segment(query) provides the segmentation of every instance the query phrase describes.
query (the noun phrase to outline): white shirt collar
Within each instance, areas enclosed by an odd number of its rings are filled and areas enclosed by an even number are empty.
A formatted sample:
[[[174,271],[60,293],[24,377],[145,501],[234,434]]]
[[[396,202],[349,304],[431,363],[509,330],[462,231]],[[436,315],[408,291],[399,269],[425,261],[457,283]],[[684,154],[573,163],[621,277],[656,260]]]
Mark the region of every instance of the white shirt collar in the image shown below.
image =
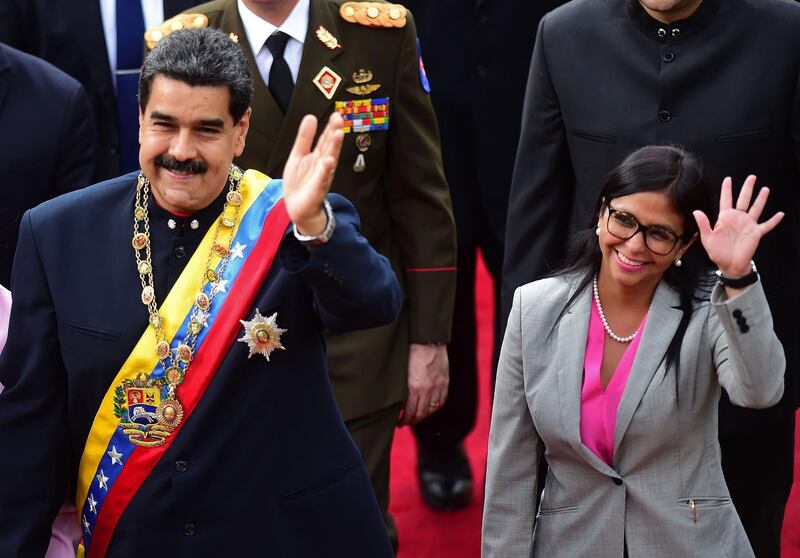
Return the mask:
[[[284,32],[302,45],[305,41],[309,23],[310,0],[299,0],[286,20],[279,28],[261,18],[247,8],[242,0],[237,0],[238,8],[243,26],[255,58],[267,39],[271,35],[277,30]]]

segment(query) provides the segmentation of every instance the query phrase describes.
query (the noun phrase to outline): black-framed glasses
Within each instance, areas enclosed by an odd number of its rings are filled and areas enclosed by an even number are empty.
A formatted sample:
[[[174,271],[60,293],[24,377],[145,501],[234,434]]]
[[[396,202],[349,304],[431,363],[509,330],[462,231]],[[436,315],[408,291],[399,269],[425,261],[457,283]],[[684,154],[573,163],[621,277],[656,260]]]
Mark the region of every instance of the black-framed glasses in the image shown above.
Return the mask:
[[[631,214],[624,211],[614,209],[608,205],[607,231],[613,236],[622,240],[628,240],[641,231],[646,245],[653,253],[664,256],[670,254],[682,237],[663,226],[657,225],[645,225],[641,223]]]

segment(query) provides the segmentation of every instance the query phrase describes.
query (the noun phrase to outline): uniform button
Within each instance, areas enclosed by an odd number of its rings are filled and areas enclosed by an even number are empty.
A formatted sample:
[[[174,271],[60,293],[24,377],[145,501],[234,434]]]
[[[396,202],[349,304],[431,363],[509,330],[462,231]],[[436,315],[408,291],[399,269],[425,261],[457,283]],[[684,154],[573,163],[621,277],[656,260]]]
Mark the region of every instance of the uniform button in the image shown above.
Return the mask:
[[[184,525],[184,534],[187,536],[194,536],[196,533],[196,525],[192,523],[188,523]]]
[[[181,472],[186,472],[188,469],[188,462],[183,460],[180,460],[175,462],[175,467],[176,471]]]
[[[193,230],[197,230],[199,227],[199,222],[195,219],[193,219],[190,223],[190,228]]]
[[[734,317],[735,318],[739,319],[742,315],[742,313],[740,309],[735,309],[732,314]]]
[[[618,478],[614,478],[612,479],[615,485],[620,486],[624,483],[623,482],[622,479]]]
[[[664,62],[668,62],[667,63],[671,62],[675,59],[675,55],[672,51],[668,51],[664,53],[663,58]]]
[[[186,251],[184,247],[183,246],[179,246],[174,249],[174,254],[177,259],[183,259],[186,255]]]
[[[661,122],[667,122],[671,119],[671,115],[669,111],[665,110],[663,110],[658,113],[658,117]]]
[[[173,230],[176,228],[177,224],[175,220],[173,219],[169,219],[167,222],[168,229],[169,228]]]
[[[666,29],[662,28],[659,28],[657,32],[659,37],[661,38],[665,38],[667,36],[667,32]]]
[[[681,31],[679,28],[673,28],[671,32],[673,38],[677,38],[680,35]]]
[[[750,329],[748,325],[744,324],[746,325],[741,325],[740,330],[743,333],[747,333],[749,330]]]

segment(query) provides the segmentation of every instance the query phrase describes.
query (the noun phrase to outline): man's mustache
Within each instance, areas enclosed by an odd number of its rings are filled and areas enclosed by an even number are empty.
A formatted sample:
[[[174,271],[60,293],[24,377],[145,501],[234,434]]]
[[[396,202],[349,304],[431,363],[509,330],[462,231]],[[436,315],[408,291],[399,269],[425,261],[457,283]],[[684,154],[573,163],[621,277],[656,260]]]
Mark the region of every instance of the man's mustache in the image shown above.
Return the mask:
[[[155,158],[154,163],[157,167],[161,167],[167,170],[183,173],[198,174],[203,174],[208,170],[208,166],[204,161],[197,159],[192,159],[184,161],[180,161],[170,156],[161,154]]]

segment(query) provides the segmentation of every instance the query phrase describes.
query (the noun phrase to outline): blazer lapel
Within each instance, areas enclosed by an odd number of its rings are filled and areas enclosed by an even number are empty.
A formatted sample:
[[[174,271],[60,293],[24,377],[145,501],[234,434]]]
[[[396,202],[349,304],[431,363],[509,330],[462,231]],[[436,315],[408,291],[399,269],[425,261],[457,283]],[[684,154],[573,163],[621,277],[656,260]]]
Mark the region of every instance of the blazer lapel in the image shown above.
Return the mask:
[[[585,348],[588,335],[589,319],[592,300],[591,290],[587,288],[577,297],[572,306],[561,319],[558,331],[557,357],[558,363],[557,381],[562,423],[568,439],[573,448],[584,460],[603,474],[617,476],[613,469],[582,443],[580,434],[581,396],[584,371]],[[573,285],[569,296],[572,297],[579,283],[578,278]]]
[[[241,21],[236,0],[230,0],[223,13],[220,23],[220,29],[227,33],[234,33],[238,38],[240,44],[252,68],[254,88],[254,95],[252,103],[252,114],[247,140],[252,144],[258,146],[259,151],[266,153],[272,153],[280,132],[284,116],[265,84],[257,67],[252,48],[249,42]],[[268,169],[259,169],[266,173]]]
[[[657,288],[647,316],[647,320],[617,412],[614,441],[614,450],[615,462],[618,448],[625,433],[630,425],[632,418],[653,378],[657,370],[665,359],[668,346],[681,320],[682,312],[679,307],[679,295],[662,280]]]
[[[313,82],[318,73],[326,66],[343,78],[335,93],[342,92],[348,81],[347,76],[333,64],[333,60],[343,52],[347,45],[332,50],[326,47],[316,36],[316,31],[320,25],[338,39],[342,39],[338,29],[337,13],[329,7],[329,3],[317,0],[311,0],[310,5],[309,24],[303,49],[303,54],[293,95],[284,118],[273,99],[272,103],[282,119],[282,123],[275,147],[271,152],[266,171],[269,176],[278,177],[282,175],[282,169],[291,149],[301,120],[307,114],[314,114],[319,119],[318,136],[323,128],[323,119],[334,106],[333,99],[328,100]]]

